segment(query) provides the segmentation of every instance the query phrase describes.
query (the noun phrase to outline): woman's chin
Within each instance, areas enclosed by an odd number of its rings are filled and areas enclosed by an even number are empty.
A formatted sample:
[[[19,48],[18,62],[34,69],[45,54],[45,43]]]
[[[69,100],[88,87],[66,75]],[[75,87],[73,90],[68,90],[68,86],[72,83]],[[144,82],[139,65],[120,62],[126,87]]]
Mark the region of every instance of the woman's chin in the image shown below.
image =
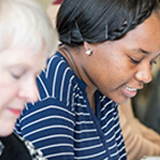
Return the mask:
[[[118,97],[120,98],[115,99],[117,98],[112,99],[113,101],[119,105],[126,103],[129,98],[125,97]]]
[[[6,137],[13,133],[15,124],[15,122],[8,122],[10,121],[3,123],[3,125],[0,121],[0,129],[1,127],[0,133],[0,137]]]

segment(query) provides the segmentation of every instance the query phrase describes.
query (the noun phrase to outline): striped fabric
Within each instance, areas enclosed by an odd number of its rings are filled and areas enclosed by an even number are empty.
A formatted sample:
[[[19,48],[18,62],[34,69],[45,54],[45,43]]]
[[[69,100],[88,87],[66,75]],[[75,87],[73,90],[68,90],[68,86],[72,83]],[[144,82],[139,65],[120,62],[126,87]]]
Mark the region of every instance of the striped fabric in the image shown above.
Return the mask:
[[[38,148],[42,151],[46,158],[50,160],[122,160],[126,160],[126,155],[124,143],[120,127],[118,113],[116,104],[104,96],[98,91],[96,93],[96,117],[92,110],[87,99],[87,95],[85,91],[86,86],[74,73],[69,66],[65,58],[61,54],[57,52],[53,57],[49,59],[47,67],[37,79],[38,86],[40,91],[39,101],[35,104],[27,104],[20,118],[17,122],[15,132],[29,140]]]

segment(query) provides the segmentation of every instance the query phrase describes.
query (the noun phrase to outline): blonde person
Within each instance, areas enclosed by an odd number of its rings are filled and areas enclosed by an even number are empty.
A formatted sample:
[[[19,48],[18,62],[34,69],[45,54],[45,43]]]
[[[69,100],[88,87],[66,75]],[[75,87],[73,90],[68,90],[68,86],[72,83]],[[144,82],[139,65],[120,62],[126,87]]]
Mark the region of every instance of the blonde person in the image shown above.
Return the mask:
[[[127,158],[125,146],[119,121],[118,106],[136,95],[138,90],[143,88],[144,83],[148,83],[152,80],[151,71],[152,66],[159,56],[160,50],[160,2],[155,0],[64,0],[59,9],[56,20],[56,25],[61,44],[58,50],[48,61],[47,67],[36,80],[40,91],[39,100],[37,103],[27,105],[16,125],[17,133],[30,140],[36,147],[40,149],[49,160],[126,160]]]
[[[121,126],[125,144],[128,160],[138,160],[143,157],[146,156],[160,156],[160,135],[152,129],[149,128],[144,125],[134,116],[131,103],[131,100],[129,100],[124,104],[123,104],[118,107],[120,120],[120,124]]]
[[[53,28],[49,19],[44,9],[37,1],[33,0],[0,0],[0,98],[0,142],[0,160],[44,160],[42,153],[38,150],[36,150],[30,142],[23,139],[13,133],[13,130],[15,125],[16,119],[20,116],[21,112],[24,108],[25,103],[30,102],[35,103],[38,99],[38,90],[35,77],[42,71],[40,70],[45,67],[47,58],[55,51],[57,43],[57,33]]]

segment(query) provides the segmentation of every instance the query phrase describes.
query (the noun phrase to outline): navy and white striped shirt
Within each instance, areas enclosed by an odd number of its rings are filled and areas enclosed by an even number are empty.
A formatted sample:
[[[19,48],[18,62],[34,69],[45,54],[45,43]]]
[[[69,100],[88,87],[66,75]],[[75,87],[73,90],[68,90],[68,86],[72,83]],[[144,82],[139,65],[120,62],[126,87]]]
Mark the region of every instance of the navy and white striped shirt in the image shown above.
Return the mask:
[[[20,135],[29,140],[38,148],[43,152],[44,156],[50,160],[99,160],[126,160],[126,155],[124,141],[122,136],[117,108],[117,104],[116,104],[98,91],[95,93],[96,111],[96,116],[93,112],[90,106],[85,90],[86,86],[84,82],[79,79],[73,72],[65,58],[61,54],[57,52],[54,56],[49,59],[47,67],[37,79],[38,87],[40,92],[39,101],[34,104],[27,104],[20,118],[17,122],[15,131]]]

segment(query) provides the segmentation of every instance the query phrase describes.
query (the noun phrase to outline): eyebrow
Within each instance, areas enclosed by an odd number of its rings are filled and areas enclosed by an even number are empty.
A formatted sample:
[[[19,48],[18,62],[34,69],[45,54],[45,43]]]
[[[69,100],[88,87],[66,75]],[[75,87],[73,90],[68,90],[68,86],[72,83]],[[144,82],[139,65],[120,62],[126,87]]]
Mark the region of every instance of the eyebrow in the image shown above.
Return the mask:
[[[152,53],[142,49],[138,49],[138,52],[140,52],[144,54],[150,54]]]
[[[138,49],[133,49],[133,51],[137,53],[138,52],[139,53],[146,54],[150,54],[152,53],[141,48]]]

